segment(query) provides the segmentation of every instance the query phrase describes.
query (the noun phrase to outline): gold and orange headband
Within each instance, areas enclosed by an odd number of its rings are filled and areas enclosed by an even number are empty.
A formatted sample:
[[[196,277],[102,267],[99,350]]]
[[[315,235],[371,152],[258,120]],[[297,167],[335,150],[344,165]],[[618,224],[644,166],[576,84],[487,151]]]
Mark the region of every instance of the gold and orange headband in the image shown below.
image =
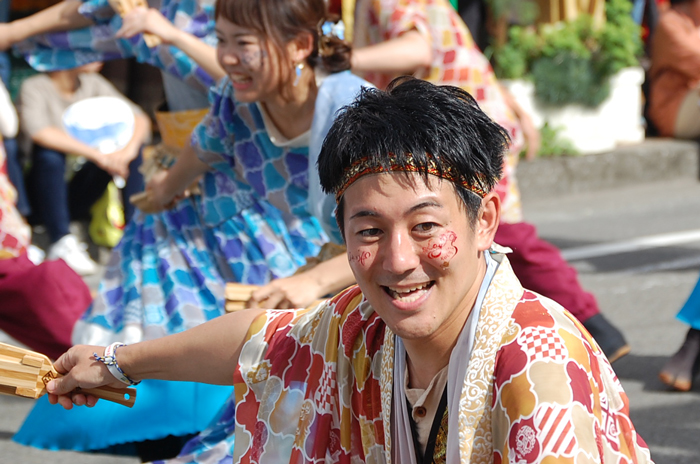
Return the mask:
[[[357,180],[365,175],[386,172],[414,172],[430,174],[452,182],[459,186],[464,188],[482,198],[491,190],[480,181],[484,176],[477,173],[478,182],[474,184],[468,182],[452,168],[439,169],[432,154],[426,154],[427,160],[427,166],[419,167],[414,160],[412,154],[406,154],[404,164],[399,163],[395,155],[392,152],[389,156],[390,164],[387,169],[375,159],[368,157],[364,157],[352,163],[351,166],[344,171],[342,180],[336,194],[336,202],[339,202],[346,190]]]

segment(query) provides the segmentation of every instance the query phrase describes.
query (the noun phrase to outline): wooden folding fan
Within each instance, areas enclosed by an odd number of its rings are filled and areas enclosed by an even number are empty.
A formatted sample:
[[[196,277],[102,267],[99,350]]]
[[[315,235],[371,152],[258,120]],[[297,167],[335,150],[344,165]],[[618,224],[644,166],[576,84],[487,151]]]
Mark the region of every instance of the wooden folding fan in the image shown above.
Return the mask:
[[[145,0],[108,0],[111,7],[122,17],[129,13],[133,9],[137,7],[150,8]],[[157,36],[149,33],[145,33],[142,35],[147,46],[152,48],[161,44],[161,39]]]
[[[250,285],[238,283],[227,283],[225,289],[225,309],[228,313],[245,309],[247,303],[250,299],[253,292],[260,287],[256,285]]]
[[[13,395],[37,399],[46,393],[46,384],[51,380],[62,376],[56,370],[48,357],[42,354],[0,342],[0,394]],[[79,389],[84,393],[129,407],[133,407],[136,397],[136,389],[131,388],[125,389],[119,389],[106,386],[92,389]]]

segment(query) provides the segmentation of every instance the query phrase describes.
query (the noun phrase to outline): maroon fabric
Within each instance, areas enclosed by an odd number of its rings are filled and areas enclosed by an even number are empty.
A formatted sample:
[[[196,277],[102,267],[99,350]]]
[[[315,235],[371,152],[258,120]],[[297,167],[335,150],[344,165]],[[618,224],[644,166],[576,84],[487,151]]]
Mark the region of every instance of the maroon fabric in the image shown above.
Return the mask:
[[[510,247],[513,251],[508,257],[514,271],[524,288],[528,289],[541,294],[559,303],[570,312],[581,322],[599,313],[599,308],[595,298],[591,293],[584,291],[579,282],[576,271],[564,260],[559,250],[554,246],[538,237],[537,232],[534,226],[524,222],[510,224],[500,223],[494,241],[500,245]]]
[[[47,261],[37,266],[28,259],[26,253],[18,257],[0,260],[0,328],[12,337],[34,350],[55,359],[71,346],[71,332],[74,324],[91,303],[90,290],[81,278],[63,260]]]

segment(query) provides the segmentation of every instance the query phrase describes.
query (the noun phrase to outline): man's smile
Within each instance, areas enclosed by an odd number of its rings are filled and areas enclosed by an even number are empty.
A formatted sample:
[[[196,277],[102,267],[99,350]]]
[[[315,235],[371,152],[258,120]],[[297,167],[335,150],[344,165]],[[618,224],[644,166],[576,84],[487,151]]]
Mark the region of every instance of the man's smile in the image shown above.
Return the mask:
[[[426,293],[434,285],[435,281],[431,281],[418,285],[399,287],[394,287],[382,286],[385,292],[392,298],[401,302],[408,303],[415,301]]]

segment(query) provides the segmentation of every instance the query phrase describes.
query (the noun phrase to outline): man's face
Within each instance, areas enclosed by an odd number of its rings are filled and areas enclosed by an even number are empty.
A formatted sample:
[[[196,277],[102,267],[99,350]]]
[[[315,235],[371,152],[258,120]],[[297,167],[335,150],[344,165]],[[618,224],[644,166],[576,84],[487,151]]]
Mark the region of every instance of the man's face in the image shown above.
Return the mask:
[[[405,340],[428,342],[436,338],[457,338],[474,302],[486,268],[482,253],[490,246],[490,239],[479,232],[480,220],[476,224],[476,232],[470,228],[467,213],[451,182],[429,175],[427,185],[421,174],[383,173],[363,176],[348,188],[344,195],[344,222],[349,261],[357,281],[366,297],[383,320],[394,332]]]

